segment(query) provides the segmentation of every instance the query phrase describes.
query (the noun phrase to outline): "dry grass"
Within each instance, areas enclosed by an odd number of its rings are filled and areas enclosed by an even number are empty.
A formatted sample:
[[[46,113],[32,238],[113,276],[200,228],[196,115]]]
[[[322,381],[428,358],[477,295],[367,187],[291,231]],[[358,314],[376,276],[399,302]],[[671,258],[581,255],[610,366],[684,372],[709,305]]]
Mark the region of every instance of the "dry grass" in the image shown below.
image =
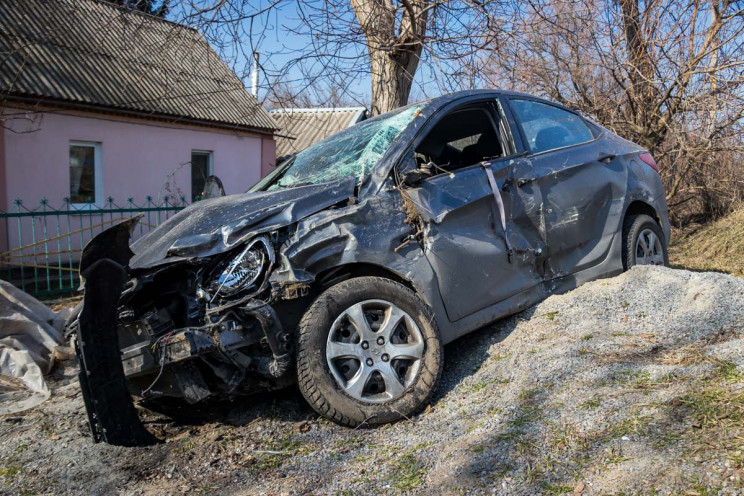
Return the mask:
[[[672,267],[700,271],[716,271],[744,277],[744,208],[740,208],[729,215],[717,221],[707,224],[698,224],[674,231],[669,252],[670,263]]]

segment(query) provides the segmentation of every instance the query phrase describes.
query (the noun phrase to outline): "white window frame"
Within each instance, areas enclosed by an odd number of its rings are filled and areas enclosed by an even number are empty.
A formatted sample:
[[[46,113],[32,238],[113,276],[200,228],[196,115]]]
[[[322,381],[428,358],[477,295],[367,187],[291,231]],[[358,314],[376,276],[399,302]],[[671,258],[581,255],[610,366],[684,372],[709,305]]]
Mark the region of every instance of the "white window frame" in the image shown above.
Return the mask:
[[[208,165],[207,174],[205,178],[214,175],[214,150],[192,149],[189,162],[191,163],[194,154],[202,154],[208,156],[207,167]],[[192,200],[195,194],[192,190],[191,195]],[[190,176],[189,178],[190,184],[192,179]],[[190,169],[190,173],[192,172]]]
[[[212,150],[192,149],[191,151],[191,155],[196,154],[205,154],[209,156],[208,165],[208,175],[214,175],[214,169],[213,171],[214,165],[213,163],[214,159],[214,153]]]
[[[104,201],[103,180],[102,147],[102,142],[70,140],[68,147],[68,175],[70,172],[69,153],[72,146],[90,147],[94,149],[94,201],[91,203],[74,203],[70,202],[70,208],[77,210],[87,210],[103,208]]]

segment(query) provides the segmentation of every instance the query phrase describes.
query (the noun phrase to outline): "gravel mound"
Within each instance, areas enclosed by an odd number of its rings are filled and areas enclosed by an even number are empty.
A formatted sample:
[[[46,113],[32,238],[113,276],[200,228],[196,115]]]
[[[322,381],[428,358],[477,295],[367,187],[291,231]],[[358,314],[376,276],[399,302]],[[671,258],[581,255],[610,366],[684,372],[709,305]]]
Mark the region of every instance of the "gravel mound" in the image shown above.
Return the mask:
[[[412,419],[376,429],[345,429],[318,418],[304,403],[295,389],[233,404],[229,411],[197,423],[178,423],[152,412],[144,412],[148,427],[167,440],[160,447],[127,449],[93,444],[87,434],[83,406],[71,367],[60,371],[52,385],[53,399],[24,415],[0,417],[0,493],[121,494],[426,494],[743,494],[744,467],[744,280],[732,276],[639,266],[618,277],[589,283],[567,294],[553,296],[534,307],[449,345],[445,350],[445,371],[439,392],[429,409]]]

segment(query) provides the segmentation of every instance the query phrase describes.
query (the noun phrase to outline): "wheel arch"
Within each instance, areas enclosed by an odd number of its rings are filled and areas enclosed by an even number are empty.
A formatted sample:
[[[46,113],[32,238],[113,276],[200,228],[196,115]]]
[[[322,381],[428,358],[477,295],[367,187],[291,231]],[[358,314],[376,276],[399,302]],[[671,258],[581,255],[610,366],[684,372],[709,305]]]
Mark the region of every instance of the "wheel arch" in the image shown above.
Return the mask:
[[[630,215],[638,215],[643,214],[648,215],[651,217],[661,226],[660,218],[655,208],[648,203],[641,200],[633,200],[628,206],[625,212],[623,219],[627,219]]]
[[[315,280],[318,290],[322,291],[342,281],[353,278],[369,276],[386,278],[402,284],[418,294],[420,297],[425,298],[424,294],[418,290],[410,280],[384,266],[366,262],[352,262],[327,268],[315,275]]]

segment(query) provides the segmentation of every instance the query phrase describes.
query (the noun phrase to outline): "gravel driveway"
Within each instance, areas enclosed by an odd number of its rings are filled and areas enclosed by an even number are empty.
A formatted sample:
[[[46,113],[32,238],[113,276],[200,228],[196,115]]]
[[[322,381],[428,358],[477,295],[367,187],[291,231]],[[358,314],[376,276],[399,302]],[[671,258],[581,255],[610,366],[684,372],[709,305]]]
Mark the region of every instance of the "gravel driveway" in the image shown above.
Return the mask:
[[[416,418],[375,429],[345,429],[318,418],[303,402],[296,389],[241,401],[201,422],[177,423],[154,412],[144,412],[148,427],[167,442],[152,448],[122,448],[91,444],[73,364],[55,373],[52,399],[24,415],[0,417],[0,492],[12,494],[333,494],[744,494],[744,280],[730,276],[653,267],[638,267],[618,277],[589,283],[565,295],[553,296],[539,305],[447,346],[443,382],[433,404]]]

